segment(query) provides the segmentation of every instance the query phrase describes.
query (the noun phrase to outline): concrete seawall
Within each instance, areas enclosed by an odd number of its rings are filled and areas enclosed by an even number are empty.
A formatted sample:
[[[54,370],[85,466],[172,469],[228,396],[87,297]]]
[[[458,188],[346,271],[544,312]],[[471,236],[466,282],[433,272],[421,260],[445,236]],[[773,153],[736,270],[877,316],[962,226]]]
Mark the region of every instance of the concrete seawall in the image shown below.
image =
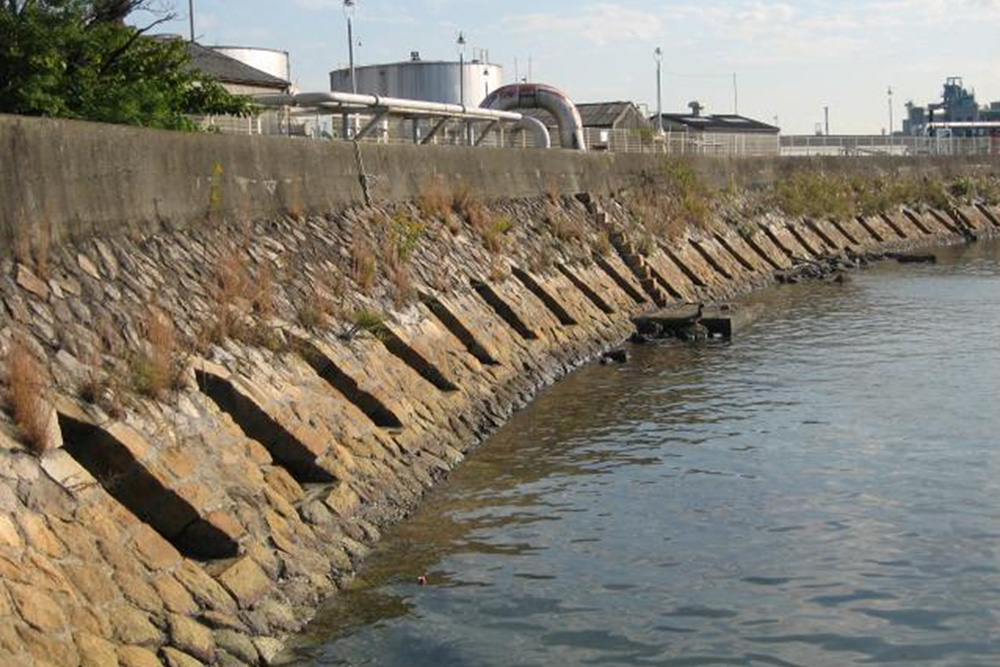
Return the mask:
[[[303,211],[289,211],[276,190],[266,197],[248,186],[245,203],[225,188],[226,215],[206,221],[204,205],[211,192],[211,158],[194,168],[192,155],[236,140],[150,133],[148,143],[177,141],[176,155],[160,153],[159,184],[136,157],[118,177],[146,192],[95,191],[56,166],[59,142],[84,141],[76,137],[29,138],[48,122],[1,119],[0,143],[23,142],[37,180],[2,210],[38,213],[50,205],[55,232],[42,262],[8,253],[0,260],[0,343],[5,354],[20,344],[41,361],[51,449],[40,455],[30,451],[7,409],[0,418],[0,665],[257,665],[274,661],[284,636],[301,628],[320,602],[351,576],[386,525],[407,515],[430,487],[539,389],[628,336],[632,317],[661,303],[728,299],[774,282],[776,274],[825,257],[949,243],[1000,232],[1000,210],[983,205],[945,211],[900,209],[886,215],[836,221],[788,219],[772,214],[745,220],[713,220],[638,252],[632,215],[611,192],[628,178],[611,157],[519,156],[440,152],[384,151],[385,168],[410,184],[375,208],[354,206],[361,190],[324,184]],[[493,182],[506,160],[519,161],[508,182],[479,196],[503,200],[466,205],[461,215],[405,202],[425,186],[418,174],[443,173],[453,180]],[[86,127],[121,139],[94,144],[94,163],[104,166],[98,190],[116,178],[108,160],[128,153],[129,130]],[[226,158],[242,168],[316,175],[290,162],[270,166],[264,141]],[[337,153],[346,163],[329,180],[350,182],[353,166],[343,147],[295,144],[321,164]],[[155,391],[155,363],[166,351],[171,373],[168,385]],[[149,200],[171,201],[170,225],[149,216]],[[0,168],[4,197],[17,180],[9,166]],[[579,197],[544,195],[554,180]],[[770,162],[754,168],[772,178],[786,166]],[[190,180],[197,169],[208,169],[207,181]],[[48,163],[56,175],[41,184]]]
[[[84,239],[95,234],[146,234],[217,224],[221,221],[271,218],[283,215],[320,215],[365,201],[361,173],[366,174],[370,193],[376,202],[402,202],[419,196],[435,178],[454,184],[466,184],[485,199],[528,197],[546,193],[569,195],[584,191],[604,195],[632,185],[638,175],[657,171],[663,161],[661,156],[559,151],[467,149],[463,148],[363,145],[357,150],[350,144],[272,137],[245,137],[175,133],[93,123],[0,116],[0,181],[0,252],[41,234],[55,242]],[[752,186],[770,183],[808,163],[833,171],[858,169],[855,159],[748,159],[688,158],[701,175],[718,185]],[[945,177],[996,166],[995,157],[873,158],[864,161],[864,169],[884,169],[891,173],[930,174]]]

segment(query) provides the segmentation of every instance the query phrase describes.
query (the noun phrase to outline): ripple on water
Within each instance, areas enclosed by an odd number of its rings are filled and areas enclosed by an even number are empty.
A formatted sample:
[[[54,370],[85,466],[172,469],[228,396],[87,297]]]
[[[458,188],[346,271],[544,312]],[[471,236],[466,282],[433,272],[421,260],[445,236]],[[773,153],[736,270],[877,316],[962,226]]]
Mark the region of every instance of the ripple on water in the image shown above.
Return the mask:
[[[880,266],[844,286],[808,285],[783,288],[756,296],[769,314],[731,343],[702,348],[679,345],[638,347],[627,367],[590,366],[559,384],[514,418],[434,492],[412,520],[387,532],[358,585],[337,596],[300,640],[296,655],[301,663],[414,667],[457,665],[756,665],[831,667],[852,664],[1000,665],[1000,568],[1000,524],[996,395],[1000,394],[1000,267],[997,244],[939,250],[940,264],[922,267]],[[430,575],[426,588],[412,583],[424,572]]]

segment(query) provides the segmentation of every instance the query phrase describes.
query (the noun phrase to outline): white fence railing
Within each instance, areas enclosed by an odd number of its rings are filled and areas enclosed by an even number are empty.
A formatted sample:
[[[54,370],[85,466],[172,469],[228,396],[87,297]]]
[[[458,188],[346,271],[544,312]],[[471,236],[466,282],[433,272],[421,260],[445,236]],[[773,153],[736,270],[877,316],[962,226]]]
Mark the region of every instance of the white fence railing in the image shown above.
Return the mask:
[[[584,134],[588,150],[627,153],[733,157],[772,156],[931,156],[1000,154],[1000,136],[968,137],[925,137],[866,135],[814,136],[810,135],[724,134],[697,132],[668,132],[661,136],[648,129],[615,129],[585,128]],[[294,136],[337,141],[343,133],[342,124],[323,117],[303,115],[292,116],[279,112],[268,112],[253,118],[212,117],[198,119],[203,128],[226,134]],[[429,142],[433,145],[458,146],[474,145],[489,148],[535,148],[532,133],[512,129],[508,126],[502,130],[493,129],[483,138],[486,123],[474,122],[468,128],[463,121],[453,121],[437,132]],[[432,121],[423,121],[415,126],[411,120],[392,119],[381,122],[360,141],[367,143],[392,144],[413,144],[422,141],[431,130]],[[367,125],[367,118],[356,115],[353,127],[357,129]],[[558,147],[558,131],[552,130],[552,141]]]
[[[962,155],[984,155],[1000,153],[1000,136],[965,137],[892,136],[872,135],[801,136],[789,135],[780,137],[780,148],[782,156],[882,156],[889,155],[902,156],[925,155],[935,156]]]

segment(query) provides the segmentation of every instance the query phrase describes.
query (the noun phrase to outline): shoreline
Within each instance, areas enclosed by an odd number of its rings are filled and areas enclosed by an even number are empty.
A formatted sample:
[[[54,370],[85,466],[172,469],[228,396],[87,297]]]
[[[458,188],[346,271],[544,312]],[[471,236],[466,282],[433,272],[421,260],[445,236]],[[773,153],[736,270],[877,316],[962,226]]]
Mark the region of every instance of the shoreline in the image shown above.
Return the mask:
[[[807,222],[768,215],[739,229],[721,224],[685,230],[676,240],[639,251],[627,231],[612,238],[613,250],[594,256],[553,232],[543,201],[509,201],[501,213],[518,221],[504,254],[494,253],[465,231],[452,232],[442,223],[430,224],[410,263],[418,297],[398,309],[391,294],[329,284],[329,267],[347,256],[358,280],[358,230],[394,229],[392,220],[419,220],[419,212],[356,210],[329,218],[289,219],[252,226],[172,233],[141,240],[97,238],[54,251],[45,281],[23,264],[6,260],[0,298],[37,341],[64,329],[83,338],[85,319],[113,322],[107,337],[140,340],[149,334],[149,298],[172,319],[178,338],[197,338],[195,322],[246,303],[253,316],[265,309],[253,287],[264,280],[260,267],[273,265],[270,329],[263,332],[229,319],[229,335],[185,356],[186,365],[169,400],[139,399],[116,417],[109,405],[81,400],[78,385],[87,376],[86,351],[74,339],[60,340],[50,360],[62,445],[36,458],[15,441],[8,424],[0,433],[0,503],[9,517],[0,524],[0,614],[14,618],[0,634],[0,655],[10,663],[105,664],[237,665],[269,664],[313,615],[321,601],[349,581],[386,526],[402,520],[418,505],[423,494],[544,388],[619,344],[633,331],[632,317],[664,303],[728,301],[773,283],[804,260],[809,266],[836,254],[886,252],[946,245],[1000,233],[996,220],[973,206],[957,212],[903,212],[864,220]],[[588,235],[627,229],[627,214],[611,198],[562,199],[556,213]],[[255,273],[237,280],[222,248],[241,233]],[[348,304],[335,314],[320,307],[328,292]],[[374,324],[363,322],[360,313],[384,308],[385,318]]]

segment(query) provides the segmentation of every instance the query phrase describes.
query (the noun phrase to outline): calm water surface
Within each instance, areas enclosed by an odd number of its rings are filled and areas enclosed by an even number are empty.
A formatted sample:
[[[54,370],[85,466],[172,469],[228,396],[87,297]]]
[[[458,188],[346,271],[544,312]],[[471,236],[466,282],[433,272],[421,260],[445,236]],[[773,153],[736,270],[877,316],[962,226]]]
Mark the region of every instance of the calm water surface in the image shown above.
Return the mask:
[[[768,315],[730,344],[637,347],[627,367],[588,367],[552,388],[471,456],[408,523],[389,531],[354,590],[336,597],[300,641],[298,664],[420,666],[469,665],[794,665],[806,667],[859,664],[1000,665],[1000,407],[1000,245],[983,244],[941,251],[938,266],[879,266],[843,286],[813,285],[777,289],[755,298],[768,304]],[[425,572],[429,586],[414,583]]]

